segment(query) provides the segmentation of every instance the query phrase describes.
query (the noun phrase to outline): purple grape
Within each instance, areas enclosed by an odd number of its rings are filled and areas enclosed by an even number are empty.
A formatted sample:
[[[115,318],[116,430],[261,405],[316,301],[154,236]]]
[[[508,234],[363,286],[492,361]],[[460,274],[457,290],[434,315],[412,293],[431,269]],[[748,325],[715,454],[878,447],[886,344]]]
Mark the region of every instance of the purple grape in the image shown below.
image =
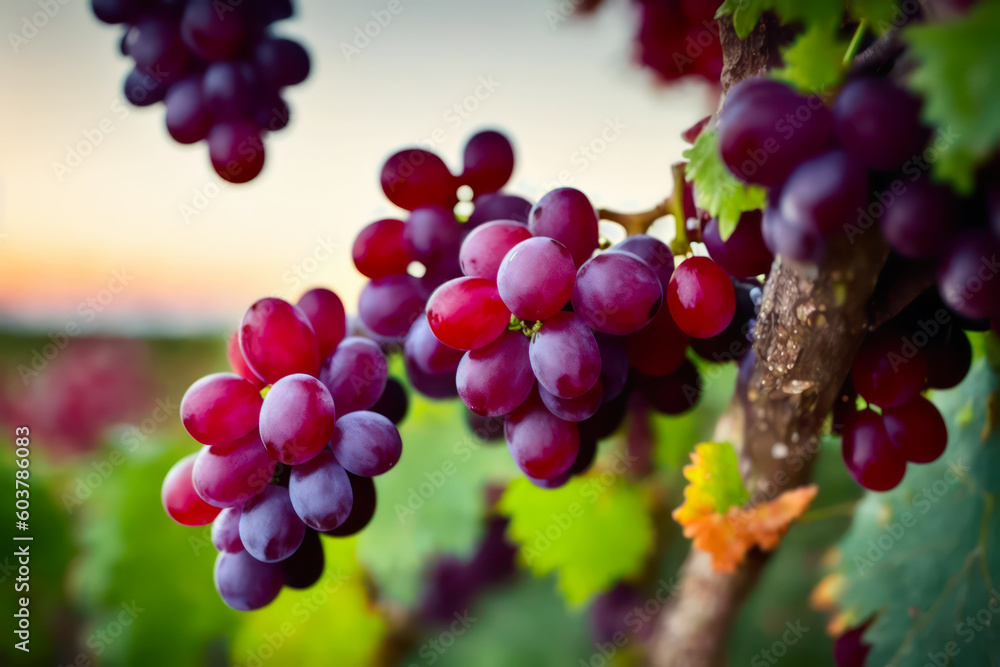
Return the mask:
[[[521,242],[508,252],[501,263],[497,275],[497,287],[501,298],[509,310],[520,319],[529,321],[546,320],[560,311],[571,300],[576,274],[576,267],[568,249],[561,242],[545,237],[535,237]]]
[[[864,667],[872,646],[864,642],[863,635],[870,623],[869,621],[861,625],[849,629],[835,639],[833,646],[833,656],[837,667]]]
[[[290,588],[299,589],[306,589],[317,583],[322,575],[325,564],[325,557],[318,533],[312,530],[307,530],[302,543],[296,551],[281,563],[284,585]]]
[[[265,153],[259,127],[251,121],[243,120],[217,122],[210,130],[207,138],[211,162],[218,175],[226,181],[237,184],[247,182],[258,176],[264,167]]]
[[[285,101],[276,93],[265,93],[253,104],[252,115],[254,123],[264,132],[275,132],[284,129],[290,123],[290,109]]]
[[[412,210],[421,206],[436,205],[451,209],[457,202],[457,182],[440,157],[428,151],[420,149],[407,149],[391,155],[382,168],[381,179],[382,189],[391,202],[404,209]]]
[[[226,61],[213,63],[208,66],[204,73],[202,81],[202,93],[204,101],[214,118],[221,120],[234,120],[244,117],[249,113],[253,94],[252,83],[245,70],[245,66],[235,62]]]
[[[92,0],[92,9],[97,18],[103,22],[111,24],[125,23],[134,21],[145,11],[149,0]]]
[[[573,463],[567,472],[571,475],[581,475],[587,472],[592,466],[596,458],[597,450],[597,439],[593,437],[587,432],[589,429],[583,426],[590,421],[588,419],[578,424],[580,439],[580,445],[578,453]]]
[[[341,300],[334,292],[323,288],[315,288],[302,295],[296,305],[308,319],[316,335],[321,359],[325,359],[332,354],[345,335],[347,326],[345,309]]]
[[[937,269],[938,289],[947,306],[959,314],[972,319],[1000,319],[1000,264],[998,258],[1000,243],[986,228],[966,231],[954,241],[939,263]]]
[[[597,212],[587,197],[581,191],[571,188],[557,188],[544,195],[533,207],[529,215],[529,228],[534,235],[556,239],[568,248],[577,267],[588,260],[597,248],[599,240],[598,217]]]
[[[456,350],[445,345],[438,340],[431,330],[426,317],[421,317],[414,324],[407,336],[404,345],[404,355],[425,372],[431,374],[437,374],[453,372],[457,369],[463,355],[462,350]]]
[[[471,187],[475,195],[494,192],[503,187],[511,177],[514,167],[514,150],[509,139],[500,132],[489,130],[480,132],[471,137],[465,145],[463,157],[464,167],[462,181]]]
[[[664,414],[677,415],[686,412],[696,405],[700,399],[702,388],[701,378],[695,366],[689,360],[685,360],[677,371],[667,375],[659,377],[639,376],[638,389],[653,408]]]
[[[572,300],[574,310],[588,326],[600,332],[617,335],[631,334],[646,326],[659,310],[664,294],[658,277],[647,264],[632,254],[619,252],[609,252],[594,257],[581,266],[577,274]]]
[[[282,567],[276,563],[267,563],[259,561],[246,551],[241,551],[234,553],[220,552],[216,559],[214,569],[214,580],[216,589],[225,604],[236,611],[250,611],[262,608],[274,600],[280,592],[283,584]]]
[[[526,476],[528,480],[535,486],[542,489],[551,490],[560,488],[566,485],[572,477],[571,473],[568,471],[556,477],[549,479],[538,479]]]
[[[213,373],[196,381],[185,393],[180,406],[181,421],[189,434],[202,445],[227,445],[246,435],[257,428],[262,403],[259,391],[251,382],[234,373]]]
[[[310,72],[310,58],[306,49],[299,43],[293,40],[281,38],[267,37],[258,42],[254,48],[253,55],[254,64],[262,79],[270,88],[275,89],[286,86],[299,84],[307,78]]]
[[[467,229],[471,230],[487,222],[499,220],[515,221],[526,225],[532,207],[532,203],[518,196],[499,193],[489,193],[478,196],[473,200],[474,208],[465,225]]]
[[[269,485],[263,492],[249,501],[243,508],[239,523],[240,538],[247,552],[256,559],[263,562],[272,563],[283,560],[291,555],[302,543],[307,527],[297,516],[291,503],[288,490],[279,486]]]
[[[294,374],[285,377],[275,383],[265,397],[260,416],[260,435],[269,453],[277,460],[290,465],[302,464],[313,458],[325,447],[333,433],[336,417],[334,398],[324,384],[312,376],[301,374]]]
[[[421,206],[412,210],[406,221],[403,233],[404,244],[411,257],[427,266],[436,266],[446,258],[453,258],[457,256],[462,243],[462,229],[451,211],[439,206]]]
[[[353,502],[350,515],[339,527],[330,531],[324,531],[324,535],[339,537],[345,537],[355,534],[367,526],[373,517],[376,509],[376,491],[372,478],[358,476],[348,473],[352,488]]]
[[[211,539],[214,547],[221,552],[235,553],[245,550],[239,535],[239,521],[242,511],[242,506],[225,508],[221,511],[212,524],[211,533]]]
[[[163,79],[175,80],[185,72],[189,59],[189,53],[181,38],[179,24],[175,21],[152,18],[145,18],[130,27],[125,38],[128,55],[134,59],[137,69]]]
[[[201,92],[201,76],[191,76],[180,81],[170,87],[165,96],[166,112],[165,120],[167,129],[171,137],[179,143],[186,144],[196,143],[206,138],[210,129],[212,120]]]
[[[973,352],[968,336],[957,326],[949,326],[945,333],[931,339],[926,348],[927,368],[927,387],[935,389],[947,389],[955,387],[964,379],[971,367]]]
[[[863,210],[867,201],[868,181],[865,168],[843,151],[831,151],[805,162],[793,171],[783,186],[780,201],[781,216],[792,225],[801,229],[817,232],[826,238],[838,233],[842,233],[846,223],[857,218],[858,212]]]
[[[547,410],[536,391],[517,409],[506,417],[504,427],[508,448],[515,463],[526,476],[535,480],[551,480],[559,477],[568,471],[577,456],[580,444],[579,433],[576,424],[560,419]]]
[[[857,482],[867,489],[877,491],[887,491],[897,486],[904,476],[906,468],[906,460],[902,453],[891,441],[882,423],[882,417],[869,409],[865,409],[848,416],[845,421],[842,445],[842,454],[848,470]]]
[[[203,447],[196,458],[192,473],[192,482],[198,495],[209,504],[221,508],[241,506],[266,488],[274,475],[278,462],[269,455],[256,431],[229,447]]]
[[[533,388],[535,379],[529,359],[529,340],[521,331],[505,331],[496,341],[482,348],[465,353],[458,367],[456,382],[459,395],[467,407],[474,412],[486,416],[499,416],[506,415],[523,403]]]
[[[887,171],[897,169],[909,158],[921,155],[929,134],[920,122],[920,100],[886,79],[863,78],[848,83],[841,91],[833,107],[833,112],[838,138],[843,146],[867,168]]]
[[[762,233],[762,211],[756,210],[743,213],[736,228],[726,242],[721,239],[718,220],[714,218],[708,222],[702,232],[702,239],[711,258],[728,273],[734,277],[744,279],[767,273],[773,261],[773,256],[765,244]]]
[[[130,71],[123,84],[124,95],[127,101],[136,107],[145,107],[164,100],[170,84],[165,80],[159,80],[138,67]]]
[[[319,375],[320,380],[330,392],[339,417],[360,410],[366,410],[375,404],[384,391],[388,378],[388,367],[386,358],[377,344],[366,338],[351,336],[343,340],[323,365]]]
[[[938,256],[946,250],[956,225],[951,194],[947,188],[930,183],[927,178],[910,185],[887,206],[880,220],[882,233],[895,251],[910,259],[925,259]]]
[[[338,462],[348,471],[360,476],[371,477],[385,473],[397,464],[402,452],[402,442],[398,431],[391,421],[379,414],[367,411],[349,413],[337,421],[330,444]]]
[[[350,514],[353,501],[353,494],[347,473],[334,456],[333,452],[328,448],[324,448],[316,457],[306,463],[292,467],[289,483],[289,497],[296,514],[307,526],[319,531],[328,531],[340,526]]]
[[[631,236],[610,248],[608,252],[627,252],[637,257],[648,265],[658,277],[664,294],[675,266],[675,260],[672,252],[668,246],[654,237],[644,234]]]
[[[538,391],[543,404],[552,414],[561,419],[572,422],[580,422],[590,418],[595,414],[602,404],[603,396],[603,386],[599,379],[591,389],[577,398],[567,399],[558,397],[550,393],[544,387],[539,386]]]
[[[645,614],[640,616],[633,611],[642,608],[646,599],[634,586],[620,581],[616,586],[609,591],[596,597],[591,608],[591,635],[594,641],[602,644],[620,641],[622,637],[638,636],[644,639],[650,636],[656,624],[655,618]]]
[[[607,334],[595,333],[595,340],[597,341],[601,356],[601,370],[600,381],[603,388],[601,400],[605,403],[617,397],[624,389],[628,380],[629,366],[629,359],[624,340]]]
[[[434,374],[428,373],[420,368],[408,357],[404,357],[404,361],[408,378],[412,387],[423,396],[434,399],[446,399],[456,397],[458,393],[456,383],[456,371],[452,371]]]
[[[377,335],[389,338],[403,338],[424,311],[425,294],[420,280],[407,274],[394,274],[370,281],[363,289],[358,301],[358,315],[364,325]]]
[[[531,366],[540,385],[556,396],[562,398],[577,398],[591,389],[599,379],[601,370],[601,357],[599,348],[593,334],[584,322],[576,314],[563,311],[545,321],[540,330],[533,335],[529,348]]]
[[[772,253],[795,261],[807,263],[818,263],[825,256],[826,248],[826,242],[818,230],[793,225],[784,218],[776,205],[769,205],[764,211],[762,221],[762,235],[766,245]]]
[[[184,42],[193,53],[203,60],[212,62],[226,59],[234,56],[243,44],[248,33],[240,12],[218,12],[213,0],[189,0],[181,21],[181,34]]]
[[[381,397],[370,409],[373,412],[383,415],[393,423],[398,424],[405,418],[410,404],[406,390],[400,381],[391,377],[387,381],[386,387]]]
[[[499,268],[508,251],[523,241],[532,238],[531,233],[524,224],[508,220],[495,220],[476,228],[467,235],[460,248],[459,259],[462,271],[467,276],[484,278],[496,282]]]
[[[320,366],[319,348],[315,333],[306,315],[300,309],[284,300],[268,297],[257,301],[249,308],[242,321],[239,332],[240,349],[247,364],[256,375],[268,383],[273,383],[287,375],[295,373],[315,374]]]

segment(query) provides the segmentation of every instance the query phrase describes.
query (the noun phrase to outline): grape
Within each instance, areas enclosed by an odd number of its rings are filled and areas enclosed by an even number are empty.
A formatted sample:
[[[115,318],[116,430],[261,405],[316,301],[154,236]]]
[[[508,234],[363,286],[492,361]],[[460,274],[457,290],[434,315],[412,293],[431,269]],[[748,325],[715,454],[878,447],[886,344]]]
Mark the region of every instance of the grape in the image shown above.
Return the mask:
[[[668,246],[654,237],[643,234],[631,236],[610,248],[609,252],[627,252],[637,257],[648,265],[657,276],[661,285],[661,289],[665,292],[674,268],[674,255]]]
[[[507,252],[522,241],[532,238],[531,233],[525,225],[513,221],[499,220],[481,225],[468,234],[460,248],[459,259],[462,271],[466,276],[483,278],[489,280],[496,281],[499,268]]]
[[[734,282],[736,301],[735,313],[729,325],[721,333],[709,338],[690,338],[691,347],[699,356],[708,361],[719,363],[726,363],[741,358],[750,346],[749,336],[755,324],[756,309],[752,295],[754,290],[762,291],[758,283],[742,283]]]
[[[245,551],[233,553],[220,552],[216,559],[214,569],[214,580],[216,589],[225,604],[236,611],[250,611],[262,608],[274,600],[280,592],[283,584],[282,569],[280,565],[258,561]]]
[[[285,376],[294,373],[316,374],[320,364],[318,343],[312,326],[306,316],[300,309],[284,300],[268,297],[254,303],[244,316],[239,333],[240,348],[249,367],[267,383],[273,383]]]
[[[407,336],[404,345],[404,355],[423,371],[430,374],[438,374],[456,371],[463,356],[463,352],[447,346],[439,341],[432,331],[426,317],[421,317],[414,324]]]
[[[299,84],[307,78],[310,71],[310,58],[308,53],[302,45],[295,41],[287,39],[271,37],[266,37],[258,42],[253,51],[253,58],[255,66],[261,77],[271,89],[275,89],[286,86]]]
[[[592,466],[597,454],[597,439],[591,436],[586,432],[584,428],[579,428],[583,423],[578,425],[580,435],[580,447],[577,455],[573,463],[568,471],[569,475],[581,475],[587,472]]]
[[[781,97],[797,99],[797,93],[786,84],[776,80],[763,77],[752,77],[743,80],[734,85],[728,92],[724,99],[719,115],[721,120],[723,115],[729,115],[730,111],[745,103],[773,97]]]
[[[617,397],[624,389],[628,380],[629,366],[629,360],[625,343],[621,338],[597,332],[595,336],[601,355],[601,368],[600,381],[603,387],[603,402],[607,402]]]
[[[456,181],[444,163],[437,155],[422,149],[406,149],[390,156],[382,168],[381,177],[381,187],[390,201],[404,209],[411,210],[427,205],[436,205],[451,209],[457,202],[456,190],[457,186]]]
[[[257,92],[257,99],[252,100],[251,116],[254,122],[264,133],[279,131],[287,127],[290,121],[290,110],[287,104],[280,95],[272,91]]]
[[[735,291],[731,281],[722,268],[707,257],[691,257],[680,264],[675,271],[667,290],[667,305],[674,321],[682,331],[695,338],[708,338],[719,334],[729,325],[733,318],[736,306]]]
[[[408,395],[402,384],[394,378],[390,377],[387,382],[386,387],[378,401],[370,407],[371,411],[383,415],[395,424],[399,424],[406,416],[409,405]]]
[[[190,54],[181,39],[179,24],[174,21],[152,18],[144,18],[130,27],[125,36],[125,42],[128,54],[133,58],[138,69],[160,77],[175,80],[186,71]]]
[[[243,508],[239,523],[240,537],[248,554],[260,561],[272,563],[283,560],[291,555],[302,543],[306,530],[305,524],[298,518],[291,503],[288,490],[280,486],[269,485],[263,492],[250,500]]]
[[[588,326],[600,332],[617,335],[631,334],[646,326],[659,310],[663,297],[663,293],[658,277],[646,263],[630,253],[608,252],[594,257],[583,264],[578,271],[572,297],[573,309]]]
[[[599,379],[591,389],[579,397],[568,399],[558,397],[550,393],[543,387],[539,386],[538,392],[544,405],[552,414],[561,419],[572,422],[580,422],[590,418],[595,414],[602,404],[603,398],[603,386]]]
[[[495,442],[503,439],[503,427],[504,421],[503,417],[489,417],[478,414],[470,410],[466,410],[466,420],[469,427],[476,437],[485,442]]]
[[[627,389],[617,397],[604,403],[592,417],[578,424],[582,446],[589,440],[596,442],[613,434],[621,425],[625,417],[628,403],[630,399],[631,390]]]
[[[869,409],[865,409],[848,416],[845,422],[842,446],[842,454],[848,470],[857,482],[866,489],[877,491],[887,491],[899,484],[905,474],[906,460],[903,455],[889,439],[880,416]]]
[[[782,184],[797,166],[830,148],[834,135],[832,115],[819,97],[805,97],[789,92],[780,94],[764,90],[764,83],[756,90],[748,83],[744,93],[724,105],[718,120],[718,141],[722,159],[733,174],[744,182],[773,187]],[[767,84],[768,89],[776,84]]]
[[[202,92],[205,104],[216,119],[223,120],[234,120],[247,116],[251,103],[251,84],[244,69],[238,62],[214,62],[206,68],[202,81]]]
[[[308,527],[321,531],[331,530],[341,525],[349,516],[353,502],[353,494],[347,473],[334,456],[333,452],[325,446],[318,455],[309,461],[292,468],[288,487],[290,500],[297,515]]]
[[[713,116],[709,115],[704,117],[688,128],[681,133],[681,138],[687,143],[693,145],[702,132],[711,120]],[[727,99],[733,93],[727,94]]]
[[[192,472],[192,482],[197,493],[208,503],[221,508],[241,506],[264,489],[274,476],[277,464],[265,448],[258,433],[255,431],[228,447],[204,446],[198,454]]]
[[[640,13],[639,29],[635,38],[638,61],[656,72],[659,78],[669,81],[691,75],[701,77],[718,86],[722,67],[722,49],[717,30],[713,26],[712,13],[704,11],[706,6],[698,5],[698,13],[686,11],[692,4],[657,0],[639,0]],[[706,18],[692,19],[692,15]],[[691,51],[694,44],[697,50]]]
[[[180,406],[181,421],[190,435],[201,444],[212,445],[226,445],[256,429],[262,403],[259,392],[254,384],[234,373],[215,373],[204,377],[194,383],[185,393]]]
[[[497,191],[505,185],[512,175],[514,167],[514,151],[509,139],[500,132],[489,130],[474,134],[466,143],[463,156],[464,170],[462,177],[463,183],[470,186],[476,195]]]
[[[596,597],[591,608],[591,636],[594,641],[603,644],[607,642],[621,642],[623,638],[638,635],[643,638],[649,637],[653,629],[655,616],[643,615],[637,619],[634,610],[642,609],[646,600],[635,587],[620,581],[613,589]]]
[[[247,35],[246,27],[239,12],[217,12],[212,0],[189,0],[181,21],[181,35],[184,42],[191,51],[202,60],[211,61],[225,60],[235,55],[242,45]]]
[[[260,436],[270,455],[275,459],[289,465],[297,465],[310,460],[324,448],[333,434],[336,417],[334,398],[323,383],[311,376],[303,374],[293,374],[278,380],[271,388],[264,399],[260,414]]]
[[[922,154],[928,135],[926,129],[920,125],[920,100],[885,79],[863,78],[848,83],[841,91],[833,107],[837,135],[842,145],[868,168],[882,170],[892,170],[898,168],[908,159]]]
[[[332,291],[322,288],[315,288],[302,295],[296,305],[308,319],[315,333],[319,348],[319,357],[324,360],[332,354],[345,335],[347,326],[345,309],[339,297]]]
[[[296,551],[281,563],[284,585],[296,589],[306,589],[317,583],[322,575],[325,563],[325,559],[322,545],[318,533],[312,530],[307,530],[302,543]]]
[[[128,102],[137,107],[149,106],[165,99],[169,84],[167,79],[158,80],[138,67],[130,71],[123,84],[124,95]]]
[[[401,438],[394,424],[382,415],[368,411],[360,411],[348,414],[337,421],[330,443],[337,460],[346,470],[354,474],[369,477],[380,475],[391,469],[399,460],[402,450]]]
[[[702,388],[701,378],[695,366],[689,360],[685,360],[677,370],[670,374],[660,377],[639,376],[638,389],[652,407],[663,414],[674,415],[681,414],[692,408],[700,399]]]
[[[524,402],[534,386],[535,379],[529,359],[529,340],[521,331],[505,331],[497,340],[482,348],[465,353],[458,367],[456,382],[459,395],[467,407],[474,412],[486,416],[505,416]]]
[[[926,178],[910,185],[898,195],[893,203],[885,207],[885,211],[880,220],[881,231],[894,250],[904,256],[913,259],[924,259],[938,256],[946,250],[955,226],[950,193],[946,188],[931,183]]]
[[[165,477],[161,490],[161,502],[167,515],[180,525],[191,526],[202,526],[211,523],[220,512],[220,508],[208,504],[197,494],[192,481],[192,472],[197,455],[193,453],[183,458],[172,466]]]
[[[359,232],[354,242],[352,252],[353,261],[359,272],[369,278],[375,279],[385,277],[392,274],[405,273],[412,260],[403,240],[404,222],[397,219],[382,219],[370,224]]]
[[[528,481],[538,488],[549,490],[561,488],[566,485],[573,476],[568,471],[558,476],[550,479],[537,479],[527,476]]]
[[[944,419],[934,404],[925,398],[918,395],[899,406],[883,409],[882,414],[883,424],[888,437],[909,461],[921,464],[933,462],[943,454],[947,445],[947,429]]]
[[[462,241],[462,229],[451,211],[439,206],[421,206],[412,210],[404,226],[403,238],[408,254],[414,259],[422,263],[427,267],[435,266],[446,259],[457,258]]]
[[[568,249],[561,243],[551,238],[537,237],[523,241],[510,250],[503,259],[497,274],[497,285],[501,299],[510,311],[520,319],[529,321],[546,320],[561,310],[571,300],[576,274],[576,267]]]
[[[926,348],[927,372],[927,386],[934,389],[948,389],[957,386],[967,374],[971,366],[973,353],[968,337],[958,326],[949,326],[946,334],[932,338]]]
[[[419,368],[409,357],[404,357],[404,363],[411,386],[422,395],[434,399],[443,399],[452,398],[458,395],[456,383],[456,372],[452,371],[435,374],[429,373]]]
[[[180,144],[191,144],[207,138],[212,120],[201,91],[201,78],[196,75],[184,79],[171,86],[165,95],[166,113],[165,120],[167,129],[171,137]]]
[[[557,188],[544,195],[532,208],[529,215],[529,229],[536,236],[553,238],[559,241],[569,249],[575,263],[578,267],[589,259],[598,246],[599,236],[597,212],[587,197],[581,191],[571,188]]]
[[[872,647],[864,642],[863,635],[867,629],[870,621],[859,626],[849,629],[834,640],[833,649],[834,660],[837,667],[864,667],[868,655]]]
[[[854,386],[865,399],[883,408],[895,407],[908,401],[922,390],[926,374],[927,364],[924,350],[915,346],[902,330],[887,325],[867,335],[854,359],[851,373]]]
[[[474,200],[474,209],[465,224],[466,228],[471,230],[486,222],[500,220],[514,221],[526,224],[532,207],[532,203],[518,196],[498,193],[490,193],[477,196]]]
[[[825,240],[819,231],[814,229],[808,229],[791,224],[782,216],[776,203],[770,202],[763,214],[761,231],[766,246],[772,253],[795,261],[809,263],[817,263],[824,257],[826,248]]]
[[[529,356],[532,369],[540,385],[556,396],[562,398],[577,398],[589,391],[599,379],[601,370],[601,356],[595,337],[583,321],[576,314],[563,311],[546,320],[540,330],[533,335],[529,348]]]
[[[147,0],[92,0],[92,8],[98,19],[106,23],[113,24],[129,22],[137,18],[145,9],[147,4]]]
[[[494,341],[506,328],[510,321],[510,314],[500,297],[495,283],[482,278],[463,277],[445,283],[432,294],[427,305],[427,318],[434,335],[444,344],[456,349],[469,350],[480,348]]]
[[[773,256],[764,243],[761,227],[762,223],[762,212],[758,210],[743,212],[735,229],[726,241],[721,240],[718,220],[714,218],[709,221],[703,230],[702,237],[711,258],[730,275],[744,279],[767,273],[773,261]]]
[[[533,393],[522,405],[506,417],[504,427],[508,448],[515,463],[526,476],[536,480],[550,480],[565,474],[574,462],[580,446],[579,433],[576,424],[558,418],[546,409],[537,393]]]
[[[221,552],[234,553],[245,550],[239,535],[239,519],[242,512],[242,507],[230,507],[222,510],[213,522],[211,530],[211,539],[214,547]]]
[[[207,138],[212,165],[219,176],[231,183],[245,183],[256,177],[263,169],[265,153],[259,129],[253,122],[243,120],[217,122],[210,130]]]
[[[625,341],[628,363],[639,372],[651,376],[662,376],[673,372],[678,369],[685,359],[685,353],[690,339],[687,334],[680,329],[674,321],[669,308],[661,308],[649,324],[637,332],[626,337]]]
[[[371,521],[376,509],[376,493],[374,483],[371,478],[358,476],[348,473],[352,488],[353,502],[350,515],[340,526],[330,531],[323,532],[327,536],[345,537],[355,534],[364,528]]]
[[[792,172],[782,189],[780,201],[781,216],[792,225],[804,229],[817,232],[826,237],[842,231],[849,222],[858,219],[859,212],[863,212],[868,197],[868,183],[866,171],[858,162],[843,151],[831,151],[803,163]]]
[[[976,229],[964,233],[957,238],[940,261],[937,268],[938,289],[947,306],[959,314],[972,319],[995,319],[1000,317],[1000,280],[998,276],[1000,265],[997,261],[997,255],[1000,250],[1000,242],[985,229]]]
[[[360,410],[366,410],[375,404],[384,391],[388,378],[388,367],[386,358],[377,344],[366,338],[351,336],[343,340],[324,364],[319,376],[320,380],[329,391],[339,416]]]
[[[371,281],[363,289],[358,301],[358,316],[364,325],[377,335],[389,338],[402,338],[424,310],[424,295],[420,280],[404,273],[385,276]]]

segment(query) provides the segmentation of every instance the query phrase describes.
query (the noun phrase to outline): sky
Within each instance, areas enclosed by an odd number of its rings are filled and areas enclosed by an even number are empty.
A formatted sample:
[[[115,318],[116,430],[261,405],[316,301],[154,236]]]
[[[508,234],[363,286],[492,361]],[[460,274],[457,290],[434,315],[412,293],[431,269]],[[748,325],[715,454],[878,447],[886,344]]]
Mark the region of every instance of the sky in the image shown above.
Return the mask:
[[[686,148],[678,134],[712,109],[711,93],[698,83],[661,87],[631,62],[634,7],[624,0],[610,0],[594,18],[571,17],[572,0],[399,0],[398,14],[386,12],[393,0],[298,1],[296,18],[276,24],[274,32],[301,40],[311,52],[313,69],[307,82],[286,91],[293,117],[289,127],[268,137],[265,172],[246,185],[227,185],[212,171],[204,143],[183,147],[166,135],[163,104],[140,109],[128,106],[120,90],[130,62],[117,51],[122,27],[102,24],[92,16],[88,0],[6,0],[0,7],[0,79],[3,83],[0,131],[0,327],[38,332],[76,331],[181,335],[234,328],[244,310],[258,297],[274,295],[294,300],[310,287],[325,286],[339,293],[351,311],[364,281],[351,263],[351,245],[358,230],[375,219],[402,215],[382,194],[377,177],[385,157],[405,146],[429,146],[458,172],[463,142],[478,129],[499,128],[513,138],[518,163],[507,191],[533,199],[561,184],[581,188],[599,208],[647,210],[671,191],[670,167]]]

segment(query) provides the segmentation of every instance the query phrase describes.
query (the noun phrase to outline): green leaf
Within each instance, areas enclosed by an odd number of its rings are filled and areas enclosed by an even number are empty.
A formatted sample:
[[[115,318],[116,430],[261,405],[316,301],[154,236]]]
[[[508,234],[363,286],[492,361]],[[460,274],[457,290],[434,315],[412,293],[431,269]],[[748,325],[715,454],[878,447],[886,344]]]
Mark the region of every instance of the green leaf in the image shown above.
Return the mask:
[[[725,0],[716,13],[716,19],[732,13],[734,26],[738,37],[742,40],[746,38],[756,25],[762,13],[772,5],[773,0]]]
[[[909,87],[924,98],[924,119],[938,130],[938,135],[932,142],[937,158],[933,160],[933,172],[936,178],[950,183],[962,194],[972,192],[976,168],[994,153],[1000,143],[1000,66],[1000,3],[982,2],[964,16],[946,23],[916,25],[905,29],[904,37],[918,63],[909,80]]]
[[[1000,661],[1000,624],[994,616],[1000,608],[1000,513],[995,502],[1000,490],[1000,433],[984,431],[988,396],[997,392],[998,379],[981,360],[959,388],[937,394],[933,399],[948,423],[949,443],[945,454],[933,464],[909,467],[903,482],[889,493],[868,493],[857,508],[851,529],[840,544],[841,559],[836,571],[841,580],[836,596],[846,623],[855,624],[877,615],[864,639],[874,646],[866,664],[923,667],[932,655],[943,655],[952,641],[951,667],[976,667]],[[963,412],[972,412],[969,420],[959,419]],[[946,656],[933,664],[945,664]]]
[[[808,27],[815,24],[839,22],[843,11],[843,0],[810,0],[806,2],[799,0],[725,0],[716,13],[716,19],[732,13],[734,27],[739,38],[744,39],[750,34],[764,11],[773,10],[784,23],[799,21]]]
[[[537,577],[557,572],[561,592],[572,605],[580,604],[593,594],[608,589],[618,581],[641,570],[653,542],[653,524],[637,488],[610,471],[574,478],[560,489],[540,489],[522,477],[512,482],[498,504],[499,510],[512,518],[507,533],[518,545],[521,559]]]
[[[450,554],[462,557],[471,555],[482,534],[482,518],[487,511],[485,488],[489,483],[503,483],[519,474],[505,446],[486,444],[472,433],[466,425],[466,408],[458,401],[434,402],[412,393],[409,414],[400,426],[404,445],[401,459],[393,469],[376,480],[378,505],[374,519],[359,535],[358,557],[371,571],[384,593],[406,604],[414,603],[419,596],[424,568],[432,555]],[[502,430],[502,423],[497,419],[498,428]]]
[[[749,500],[749,494],[744,486],[738,470],[738,459],[734,447],[729,443],[706,442],[697,445],[691,455],[691,464],[684,468],[684,476],[689,482],[684,491],[685,502],[676,512],[675,516],[682,525],[686,525],[689,518],[696,518],[709,514],[723,514],[732,506],[741,506]]]
[[[799,35],[791,45],[782,50],[785,67],[774,71],[775,78],[788,82],[800,90],[808,92],[821,92],[837,83],[843,74],[842,62],[848,43],[839,38],[836,24],[832,23],[813,24],[808,30]]]
[[[735,229],[742,212],[762,208],[765,202],[766,190],[757,186],[749,186],[739,182],[724,164],[719,153],[717,135],[715,131],[703,131],[698,137],[692,147],[682,154],[689,160],[685,170],[686,180],[695,184],[695,197],[697,206],[707,211],[719,220],[720,235],[723,240],[727,239]]]
[[[856,20],[868,20],[869,28],[879,35],[886,33],[892,25],[893,20],[901,11],[898,6],[897,0],[850,0],[848,10],[852,18]]]

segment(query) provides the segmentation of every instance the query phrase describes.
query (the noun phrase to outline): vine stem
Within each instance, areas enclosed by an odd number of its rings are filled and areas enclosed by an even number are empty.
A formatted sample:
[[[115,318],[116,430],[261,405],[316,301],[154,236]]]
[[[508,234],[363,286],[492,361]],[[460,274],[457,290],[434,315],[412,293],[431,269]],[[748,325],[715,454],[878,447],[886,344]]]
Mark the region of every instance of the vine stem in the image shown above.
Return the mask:
[[[599,218],[619,223],[624,227],[628,236],[646,233],[651,226],[658,220],[668,215],[673,215],[675,226],[675,237],[671,244],[671,249],[674,255],[686,255],[690,250],[690,244],[687,235],[683,201],[684,193],[684,161],[671,166],[674,182],[673,191],[670,196],[650,210],[636,213],[625,213],[603,208],[598,210]]]
[[[851,65],[856,55],[862,39],[868,27],[868,19],[861,19],[857,27],[850,43],[846,51],[841,65],[846,68]]]
[[[612,221],[622,225],[629,236],[645,233],[654,222],[670,213],[669,204],[670,198],[646,211],[632,213],[620,212],[609,209],[599,209],[598,213],[600,219]]]

